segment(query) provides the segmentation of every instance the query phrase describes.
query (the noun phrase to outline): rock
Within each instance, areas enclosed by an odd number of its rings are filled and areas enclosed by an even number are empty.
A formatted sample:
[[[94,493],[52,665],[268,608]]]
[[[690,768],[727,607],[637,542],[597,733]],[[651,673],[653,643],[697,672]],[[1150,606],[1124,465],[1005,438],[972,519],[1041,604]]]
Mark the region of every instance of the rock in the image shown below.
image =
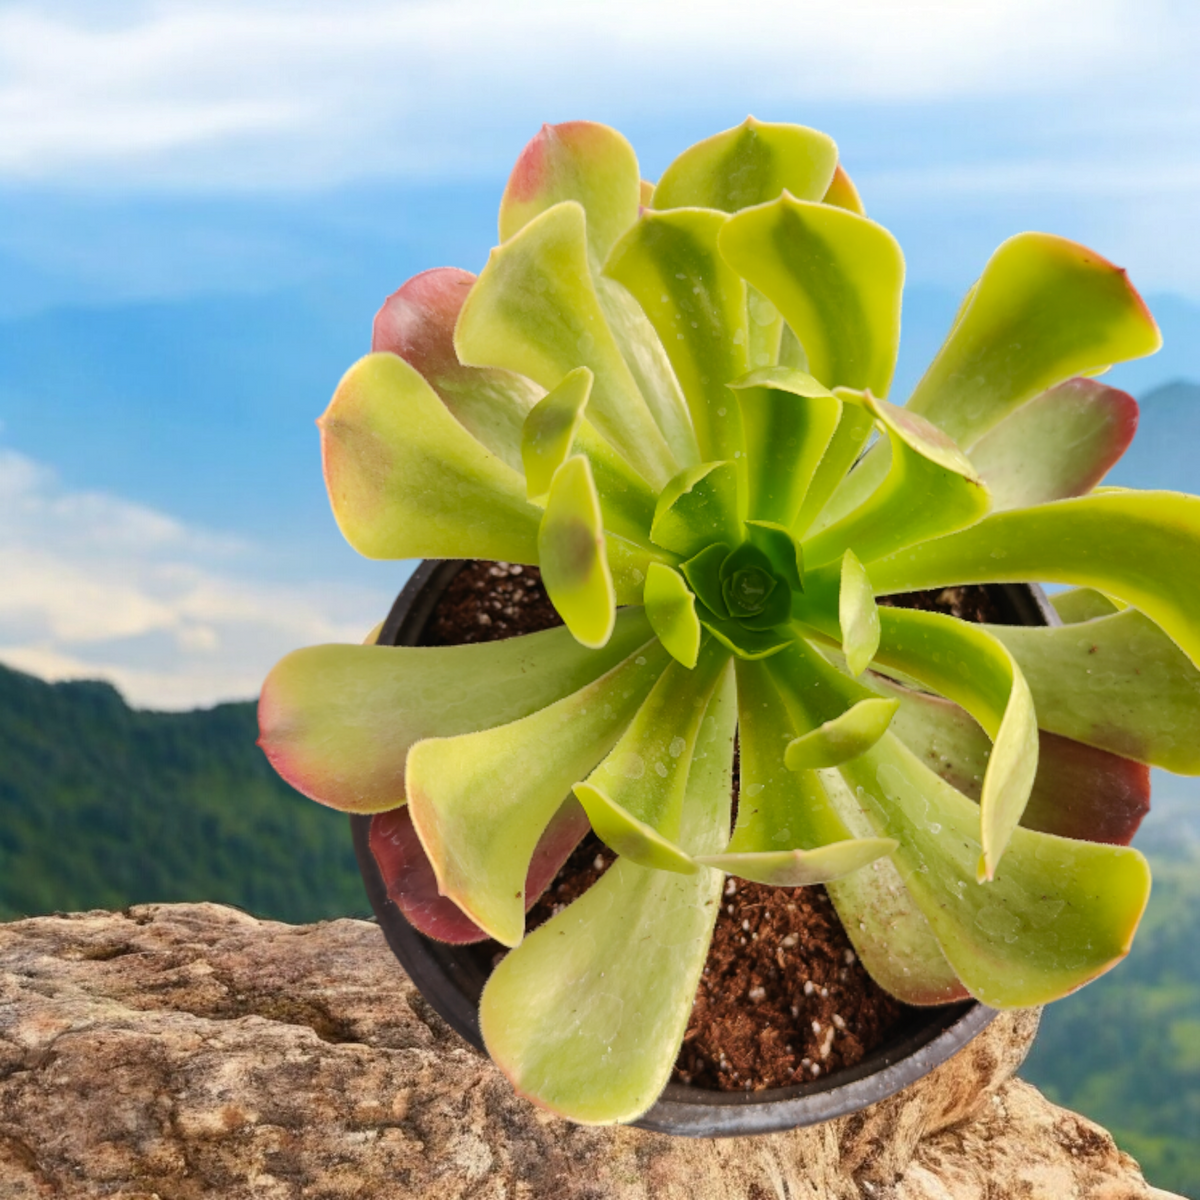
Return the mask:
[[[1104,1130],[1051,1104],[1013,1076],[1036,1030],[1036,1012],[1007,1013],[956,1057],[910,1089],[862,1113],[814,1128],[755,1138],[689,1141],[628,1128],[579,1128],[542,1113],[515,1097],[501,1076],[442,1023],[410,985],[373,923],[343,920],[299,928],[266,922],[221,905],[163,905],[31,919],[0,926],[0,1200],[69,1197],[253,1200],[427,1200],[923,1200],[1008,1196],[1065,1200],[1162,1200]]]

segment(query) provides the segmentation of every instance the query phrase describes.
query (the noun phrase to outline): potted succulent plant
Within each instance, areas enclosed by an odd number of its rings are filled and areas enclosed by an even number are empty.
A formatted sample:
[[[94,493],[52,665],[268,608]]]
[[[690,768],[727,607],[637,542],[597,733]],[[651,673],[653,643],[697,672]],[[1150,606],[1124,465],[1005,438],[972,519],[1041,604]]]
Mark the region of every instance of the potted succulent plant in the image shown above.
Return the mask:
[[[519,1091],[557,1113],[592,1124],[638,1119],[664,1090],[683,1035],[727,875],[781,888],[826,883],[864,966],[891,994],[920,1005],[972,996],[995,1008],[1043,1004],[1083,986],[1126,954],[1150,890],[1146,860],[1128,846],[1149,764],[1200,773],[1200,499],[1096,486],[1131,438],[1137,406],[1089,375],[1159,347],[1158,329],[1122,271],[1085,248],[1046,234],[1022,234],[1001,245],[966,298],[943,347],[903,409],[886,400],[898,347],[903,259],[893,236],[868,218],[829,138],[805,127],[750,122],[685,150],[652,188],[617,132],[585,122],[543,128],[521,155],[500,204],[500,243],[479,276],[443,268],[410,279],[376,317],[374,352],[349,369],[320,425],[327,485],[339,526],[356,550],[375,558],[483,559],[536,565],[565,627],[483,646],[322,646],[292,653],[271,672],[260,703],[261,744],[282,775],[315,800],[355,814],[392,812],[414,874],[407,915],[426,934],[452,942],[487,936],[511,949],[486,981],[478,1014],[487,1050]],[[945,585],[1033,580],[1076,585],[1054,601],[1064,624],[1044,627],[979,626],[937,613],[877,605],[876,597]],[[526,937],[525,910],[589,826],[620,858],[591,890]],[[734,734],[740,747],[740,802],[730,836]]]

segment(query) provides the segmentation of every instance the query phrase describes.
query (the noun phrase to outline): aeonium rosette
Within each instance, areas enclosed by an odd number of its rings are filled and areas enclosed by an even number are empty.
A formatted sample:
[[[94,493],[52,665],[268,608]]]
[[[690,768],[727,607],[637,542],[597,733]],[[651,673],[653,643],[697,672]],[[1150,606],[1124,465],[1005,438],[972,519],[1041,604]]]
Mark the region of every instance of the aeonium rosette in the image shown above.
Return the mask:
[[[1147,863],[1127,845],[1148,803],[1148,764],[1200,774],[1200,499],[1096,487],[1133,436],[1137,405],[1089,375],[1158,348],[1159,332],[1122,271],[1081,246],[1044,234],[1022,234],[1001,245],[968,295],[941,350],[903,409],[886,401],[897,353],[904,260],[891,234],[866,216],[829,138],[808,128],[751,122],[687,149],[653,186],[641,181],[633,149],[611,128],[582,122],[544,128],[523,152],[500,204],[500,243],[479,275],[439,268],[409,280],[378,314],[372,353],[348,371],[321,423],[326,480],[336,517],[350,543],[371,558],[478,558],[536,565],[566,627],[492,644],[434,648],[323,646],[293,653],[271,672],[261,702],[262,743],[279,772],[313,799],[353,813],[376,813],[373,838],[397,902],[419,929],[449,942],[492,937],[511,948],[484,990],[480,1017],[488,1050],[520,1091],[553,1110],[589,1123],[633,1120],[653,1103],[670,1074],[696,990],[726,873],[774,886],[825,883],[866,969],[894,996],[921,1005],[972,995],[995,1007],[1037,1005],[1075,990],[1125,955],[1149,893]],[[1076,585],[1054,598],[1063,624],[1036,628],[970,624],[942,614],[876,605],[876,596],[951,585],[1028,580]],[[595,887],[526,938],[523,914],[590,826],[620,857]],[[734,733],[740,742],[740,803],[730,836]]]

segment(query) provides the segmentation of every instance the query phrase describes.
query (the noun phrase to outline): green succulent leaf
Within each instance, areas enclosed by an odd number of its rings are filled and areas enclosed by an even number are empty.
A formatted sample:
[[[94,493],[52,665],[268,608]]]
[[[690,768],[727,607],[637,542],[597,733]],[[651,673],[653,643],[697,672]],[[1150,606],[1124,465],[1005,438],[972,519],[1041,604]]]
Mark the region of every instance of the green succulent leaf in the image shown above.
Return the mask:
[[[820,200],[827,192],[835,176],[838,149],[832,139],[821,132],[798,125],[760,122],[751,117],[740,125],[691,146],[669,165],[655,189],[654,204],[659,210],[686,207],[709,208],[731,213],[778,198],[784,190],[804,200]]]
[[[1048,597],[1052,606],[1065,624],[1075,624],[1114,614],[1122,608],[1110,598],[1093,588],[1081,587],[1057,593]]]
[[[622,858],[584,895],[529,936],[491,975],[480,1002],[480,1025],[489,1054],[519,1092],[556,1113],[590,1125],[635,1120],[650,1107],[666,1085],[686,1029],[717,914],[723,880],[719,871],[700,871],[692,875],[649,870]],[[717,689],[704,721],[689,773],[680,843],[690,855],[709,853],[723,845],[729,825],[732,752],[736,711],[731,674]]]
[[[963,446],[968,446],[1031,398],[1073,376],[1087,374],[1105,366],[1152,353],[1162,344],[1158,328],[1123,271],[1078,243],[1043,233],[1022,233],[997,248],[959,314],[947,340],[909,400],[908,408],[932,421]]]
[[[791,887],[828,883],[853,873],[894,851],[897,843],[889,838],[867,838],[835,843],[810,850],[795,849],[791,850],[740,853],[727,853],[695,857],[694,862],[764,885]]]
[[[1039,732],[1038,767],[1029,799],[1019,821],[1024,827],[1064,837],[1128,845],[1149,807],[1150,781],[1148,768],[1129,759],[1043,730]],[[978,802],[993,743],[976,721],[960,706],[937,696],[911,690],[876,676],[869,682],[900,701],[901,707],[889,728],[918,758],[967,797]]]
[[[1139,492],[1107,491],[1080,497],[991,515],[971,528],[896,553],[869,565],[869,573],[877,594],[969,583],[1039,580],[1091,586],[1139,608],[1180,646],[1194,663],[1200,662],[1200,498],[1162,491]]]
[[[881,635],[876,660],[881,666],[902,672],[923,685],[957,703],[973,716],[995,742],[983,781],[980,809],[982,856],[979,865],[979,881],[994,879],[998,864],[1026,806],[1037,770],[1039,741],[1034,699],[1019,665],[1002,641],[983,628],[937,613],[884,607],[880,612]]]
[[[890,858],[879,858],[869,868],[828,883],[827,890],[851,942],[871,977],[892,995],[906,1003],[919,1006],[943,1004],[967,998],[969,994],[949,964],[929,924]],[[875,837],[874,827],[863,811],[862,801],[847,787],[837,770],[824,770],[819,775],[829,800],[859,838]]]
[[[1187,775],[1200,775],[1200,741],[1194,735],[1197,707],[1200,702],[1200,670],[1158,626],[1137,609],[1128,609],[1082,623],[1055,627],[988,626],[989,633],[1006,646],[1019,663],[1031,689],[1040,724],[1055,733],[1144,763]]]
[[[680,569],[693,593],[715,618],[728,619],[730,615],[723,598],[722,589],[721,567],[731,552],[731,547],[723,543],[715,543],[707,546],[692,558],[682,563]]]
[[[405,804],[405,762],[410,746],[424,738],[453,736],[518,720],[579,691],[649,641],[653,632],[640,608],[620,611],[608,644],[600,650],[584,649],[563,627],[494,643],[435,648],[334,645],[310,647],[290,653],[274,667],[264,683],[259,703],[260,745],[277,771],[304,795],[345,812],[380,812]]]
[[[583,417],[593,378],[586,366],[570,372],[528,412],[522,429],[521,455],[529,500],[543,503],[555,472],[572,453],[583,455],[589,461],[601,505],[605,528],[648,548],[649,531],[656,499],[641,477],[615,452]]]
[[[899,844],[892,857],[909,891],[932,928],[951,967],[975,997],[997,1008],[1039,1005],[1067,994],[1114,966],[1127,952],[1149,894],[1149,871],[1144,858],[1136,850],[1057,837],[1017,827],[1002,866],[991,884],[977,884],[979,808],[922,764],[894,735],[887,734],[869,751],[837,769],[868,812],[880,835],[894,837]]]
[[[688,873],[698,870],[694,861],[677,845],[683,818],[683,806],[690,763],[708,702],[730,660],[727,650],[709,638],[693,670],[674,662],[668,667],[612,751],[574,791],[587,812],[597,836],[619,854],[643,866]]]
[[[747,291],[742,278],[724,262],[716,248],[718,235],[727,218],[721,213],[703,209],[681,209],[664,212],[647,211],[614,248],[604,272],[626,288],[639,303],[660,337],[686,400],[702,456],[709,460],[736,460],[744,450],[740,412],[724,385],[745,374],[748,368]]]
[[[374,319],[371,351],[398,354],[422,375],[458,422],[484,446],[514,470],[521,471],[521,431],[526,415],[538,398],[538,390],[528,379],[504,370],[463,366],[454,349],[454,328],[461,308],[476,278],[472,273],[455,268],[435,268],[414,276],[388,298]]]
[[[614,626],[616,598],[607,556],[600,503],[587,458],[575,455],[562,463],[553,476],[538,536],[538,559],[546,592],[572,634],[585,646],[596,648],[605,645]]]
[[[678,467],[690,466],[702,461],[699,446],[685,399],[662,342],[642,308],[628,291],[613,279],[601,274],[593,276],[598,298],[606,321],[635,381],[671,452]]]
[[[1130,395],[1087,378],[1071,379],[1033,399],[1004,419],[970,449],[970,458],[991,492],[994,512],[1086,494],[1095,487],[1126,450],[1132,439],[1138,422],[1138,405]]]
[[[783,196],[771,203],[746,210],[729,219],[720,236],[719,245],[723,258],[753,286],[774,303],[807,352],[810,373],[830,388],[838,386],[873,390],[879,396],[887,393],[895,366],[899,335],[900,301],[904,270],[903,254],[891,234],[879,225],[844,209]]]
[[[806,561],[812,567],[837,560],[851,546],[864,564],[911,544],[976,524],[990,509],[990,496],[969,460],[946,436],[923,419],[867,394],[863,403],[879,419],[890,443],[890,464],[885,478],[856,508],[804,541]],[[850,479],[865,477],[871,469],[865,461]]]
[[[652,563],[648,571],[643,601],[647,618],[655,632],[673,658],[689,669],[696,665],[703,631],[695,612],[695,599],[684,578],[676,571],[662,564]]]
[[[585,210],[588,258],[600,308],[638,389],[654,417],[679,467],[691,465],[701,460],[686,408],[662,346],[642,311],[629,294],[599,272],[614,243],[637,220],[643,190],[633,149],[616,130],[588,122],[572,122],[546,127],[526,146],[511,177],[500,210],[500,236],[505,241],[545,210],[563,201],[576,200]]]
[[[522,476],[485,449],[449,412],[436,393],[410,364],[391,353],[377,353],[361,359],[343,377],[327,411],[319,421],[326,484],[339,529],[354,548],[369,558],[458,557],[536,563],[540,510],[527,501]]]
[[[585,410],[593,379],[592,373],[584,366],[570,372],[530,410],[523,424],[521,440],[521,456],[529,500],[536,501],[543,498],[549,491],[554,474],[570,455],[578,433],[583,424]]]
[[[738,492],[739,484],[737,466],[732,462],[711,462],[684,469],[669,482],[658,497],[650,534],[653,544],[686,557],[692,557],[714,542],[737,543],[740,539]]]
[[[838,617],[842,646],[851,674],[856,677],[860,676],[875,656],[880,640],[880,617],[868,575],[852,550],[846,549],[842,559],[838,605]]]
[[[573,121],[546,126],[526,145],[511,174],[499,208],[499,236],[506,242],[542,213],[564,201],[578,201],[586,215],[588,257],[597,272],[617,239],[637,220],[640,197],[640,173],[634,149],[619,132],[606,125],[585,121]]]
[[[671,659],[656,638],[586,687],[515,722],[459,736],[429,738],[414,744],[408,753],[405,782],[414,824],[436,873],[440,889],[492,937],[510,947],[522,939],[524,924],[524,881],[538,839],[572,787],[609,752]]]
[[[841,418],[841,403],[810,375],[784,366],[752,371],[732,384],[741,408],[746,444],[748,487],[747,513],[754,518],[789,526],[794,523],[815,473]]]
[[[749,854],[796,849],[812,849],[846,840],[852,835],[834,810],[814,772],[788,770],[784,750],[797,734],[812,727],[809,714],[784,698],[811,686],[815,679],[819,691],[821,676],[813,670],[814,651],[796,641],[769,662],[740,660],[736,664],[738,692],[740,776],[737,824],[727,849],[730,854]],[[776,676],[785,680],[783,692],[775,682]]]
[[[816,468],[792,528],[798,538],[813,530],[818,530],[845,513],[838,513],[826,520],[823,516],[869,438],[876,422],[873,412],[862,404],[862,394],[842,389],[838,397],[842,404],[838,422],[823,456]],[[871,488],[844,510],[849,511],[868,496],[887,473],[888,459],[883,464],[884,469]]]
[[[861,700],[840,715],[792,740],[785,751],[784,761],[790,771],[812,770],[836,766],[862,753],[881,738],[899,707],[899,701],[880,698]]]
[[[503,367],[527,376],[549,390],[577,366],[588,366],[594,376],[587,417],[605,439],[657,490],[679,469],[606,322],[590,272],[584,211],[576,201],[564,201],[542,212],[492,253],[459,315],[454,342],[461,361],[472,365]]]
[[[769,657],[780,652],[794,641],[794,634],[784,627],[773,627],[763,630],[749,629],[744,622],[732,619],[722,619],[702,604],[697,604],[697,614],[703,627],[711,633],[715,639],[731,651],[740,659],[755,660]]]
[[[823,203],[848,210],[861,216],[865,216],[865,208],[856,187],[845,169],[839,164],[836,169],[832,180],[823,198]]]
[[[804,563],[803,546],[784,526],[766,520],[748,520],[743,523],[752,545],[769,559],[770,567],[793,591],[802,592]]]

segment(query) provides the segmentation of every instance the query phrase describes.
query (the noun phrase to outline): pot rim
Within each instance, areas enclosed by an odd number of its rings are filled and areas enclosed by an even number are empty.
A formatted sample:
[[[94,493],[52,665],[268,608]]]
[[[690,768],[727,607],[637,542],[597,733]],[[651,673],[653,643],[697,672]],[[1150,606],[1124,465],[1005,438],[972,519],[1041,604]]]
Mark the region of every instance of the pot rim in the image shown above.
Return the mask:
[[[973,999],[912,1010],[913,1015],[895,1035],[854,1066],[805,1083],[753,1092],[724,1092],[669,1082],[657,1102],[632,1126],[650,1131],[692,1137],[726,1137],[775,1132],[815,1124],[858,1111],[898,1092],[949,1059],[991,1023],[999,1012]],[[450,946],[418,934],[390,899],[368,842],[372,815],[357,814],[350,817],[354,847],[369,902],[388,945],[428,1004],[479,1053],[486,1054],[478,1022],[478,997],[491,969],[480,960],[481,946]],[[424,560],[401,591],[381,629],[378,645],[413,645],[446,587],[468,560]],[[1021,624],[1061,624],[1041,588],[1034,584],[986,585],[1001,591],[1012,616]]]

